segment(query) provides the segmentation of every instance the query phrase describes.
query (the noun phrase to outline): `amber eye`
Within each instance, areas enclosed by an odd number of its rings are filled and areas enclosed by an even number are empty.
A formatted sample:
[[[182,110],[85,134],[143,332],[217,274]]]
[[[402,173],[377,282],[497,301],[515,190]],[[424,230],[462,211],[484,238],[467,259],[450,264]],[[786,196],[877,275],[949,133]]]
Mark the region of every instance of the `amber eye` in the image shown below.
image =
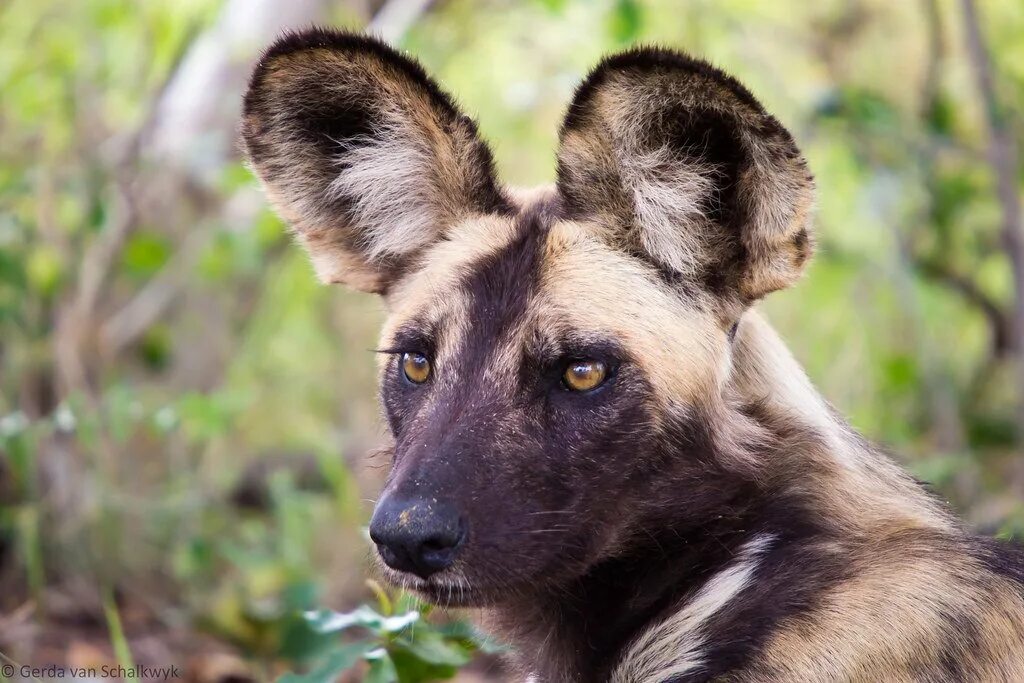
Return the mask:
[[[431,366],[430,362],[425,355],[417,353],[404,353],[401,357],[402,370],[406,378],[411,382],[417,384],[422,384],[429,378],[431,371]]]
[[[581,360],[570,363],[563,376],[563,381],[568,390],[581,392],[595,389],[603,383],[607,375],[607,368],[603,362],[595,360]]]

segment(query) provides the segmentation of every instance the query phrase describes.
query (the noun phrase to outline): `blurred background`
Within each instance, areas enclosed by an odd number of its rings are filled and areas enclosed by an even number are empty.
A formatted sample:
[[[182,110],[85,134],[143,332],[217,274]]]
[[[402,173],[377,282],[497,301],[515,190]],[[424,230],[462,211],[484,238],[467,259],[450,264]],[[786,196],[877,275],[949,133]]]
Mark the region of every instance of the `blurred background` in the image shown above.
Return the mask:
[[[418,57],[478,120],[507,183],[529,185],[553,180],[556,131],[574,87],[602,54],[639,42],[688,49],[735,74],[794,132],[817,176],[819,254],[805,281],[763,305],[825,396],[866,435],[885,444],[978,528],[1007,536],[1024,532],[1024,169],[1017,144],[1024,129],[1024,5],[1020,0],[775,0],[526,0],[520,1],[380,0],[3,0],[0,17],[0,658],[39,666],[178,665],[189,680],[270,680],[290,670],[322,683],[335,678],[416,681],[449,677],[501,679],[501,670],[483,650],[494,649],[466,626],[366,583],[368,551],[362,528],[387,464],[372,454],[384,437],[375,401],[373,348],[382,311],[373,297],[320,286],[239,158],[235,134],[246,77],[261,49],[283,29],[316,23],[373,30]],[[407,613],[420,609],[419,635],[410,640]],[[318,607],[346,612],[307,618],[301,612]]]

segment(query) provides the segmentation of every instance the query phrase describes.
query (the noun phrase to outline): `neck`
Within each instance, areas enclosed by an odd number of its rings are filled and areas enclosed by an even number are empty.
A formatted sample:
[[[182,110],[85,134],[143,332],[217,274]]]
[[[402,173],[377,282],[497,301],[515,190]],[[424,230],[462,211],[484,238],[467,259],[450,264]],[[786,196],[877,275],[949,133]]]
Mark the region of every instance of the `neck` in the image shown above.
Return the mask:
[[[907,473],[850,427],[818,392],[775,331],[756,310],[745,314],[736,336],[732,371],[724,393],[736,405],[748,407],[757,420],[771,432],[773,442],[786,447],[774,449],[776,460],[762,464],[783,478],[789,472],[803,472],[802,481],[812,472],[814,489],[807,492],[814,507],[827,513],[844,533],[860,533],[895,523],[949,530],[951,523],[949,514]]]
[[[627,550],[592,567],[586,575],[555,590],[541,590],[493,610],[487,615],[488,627],[508,639],[522,656],[522,675],[532,674],[541,683],[607,681],[626,646],[648,627],[673,611],[682,599],[698,592],[704,580],[717,574],[743,552],[744,547],[757,537],[731,525],[723,524],[714,529],[690,530],[665,526],[635,539]]]
[[[657,623],[676,641],[688,630],[701,634],[712,616],[729,629],[729,639],[753,643],[756,639],[740,617],[743,606],[733,600],[759,566],[815,561],[795,554],[805,550],[810,539],[842,538],[892,524],[937,527],[949,525],[945,514],[894,464],[871,448],[832,411],[771,327],[754,311],[747,312],[736,334],[731,372],[716,408],[681,422],[671,442],[687,451],[667,459],[689,470],[658,475],[631,523],[632,530],[612,554],[571,584],[534,594],[491,611],[492,626],[526,654],[526,669],[544,683],[609,680],[624,652],[658,636]],[[808,590],[803,577],[774,570],[779,592]],[[692,468],[695,459],[707,467],[696,476]],[[718,655],[724,661],[736,653],[724,650]]]

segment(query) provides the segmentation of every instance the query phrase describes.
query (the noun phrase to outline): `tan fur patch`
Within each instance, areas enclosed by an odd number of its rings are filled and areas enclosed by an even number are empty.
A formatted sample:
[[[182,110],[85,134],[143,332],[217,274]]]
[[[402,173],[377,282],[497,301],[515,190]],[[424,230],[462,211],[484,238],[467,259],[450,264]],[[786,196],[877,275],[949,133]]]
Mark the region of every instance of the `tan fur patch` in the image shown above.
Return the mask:
[[[554,335],[572,330],[618,340],[634,355],[645,375],[649,377],[665,407],[671,402],[698,402],[716,393],[724,374],[727,360],[725,336],[714,316],[701,312],[653,275],[650,268],[610,247],[594,236],[593,226],[561,221],[552,227],[547,240],[541,291],[535,303],[540,329]]]
[[[848,554],[854,566],[853,577],[826,596],[823,604],[809,615],[781,625],[747,673],[733,677],[736,682],[841,680],[855,682],[949,680],[936,668],[946,653],[977,681],[1024,681],[1024,604],[1019,593],[992,576],[974,560],[962,554],[916,545],[906,537],[915,529],[892,527],[877,530],[861,541],[863,547]],[[966,630],[973,621],[978,632]],[[959,615],[951,625],[951,615]]]

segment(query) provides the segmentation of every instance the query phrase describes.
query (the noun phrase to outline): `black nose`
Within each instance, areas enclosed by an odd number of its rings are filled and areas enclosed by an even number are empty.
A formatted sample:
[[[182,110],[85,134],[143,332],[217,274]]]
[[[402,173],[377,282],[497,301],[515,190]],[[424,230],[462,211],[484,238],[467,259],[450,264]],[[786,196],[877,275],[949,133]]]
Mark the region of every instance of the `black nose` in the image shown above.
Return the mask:
[[[424,579],[450,566],[465,537],[465,526],[457,512],[450,506],[431,499],[404,500],[387,497],[378,504],[370,523],[370,537],[377,546],[379,554],[386,564],[396,570],[413,573]]]

